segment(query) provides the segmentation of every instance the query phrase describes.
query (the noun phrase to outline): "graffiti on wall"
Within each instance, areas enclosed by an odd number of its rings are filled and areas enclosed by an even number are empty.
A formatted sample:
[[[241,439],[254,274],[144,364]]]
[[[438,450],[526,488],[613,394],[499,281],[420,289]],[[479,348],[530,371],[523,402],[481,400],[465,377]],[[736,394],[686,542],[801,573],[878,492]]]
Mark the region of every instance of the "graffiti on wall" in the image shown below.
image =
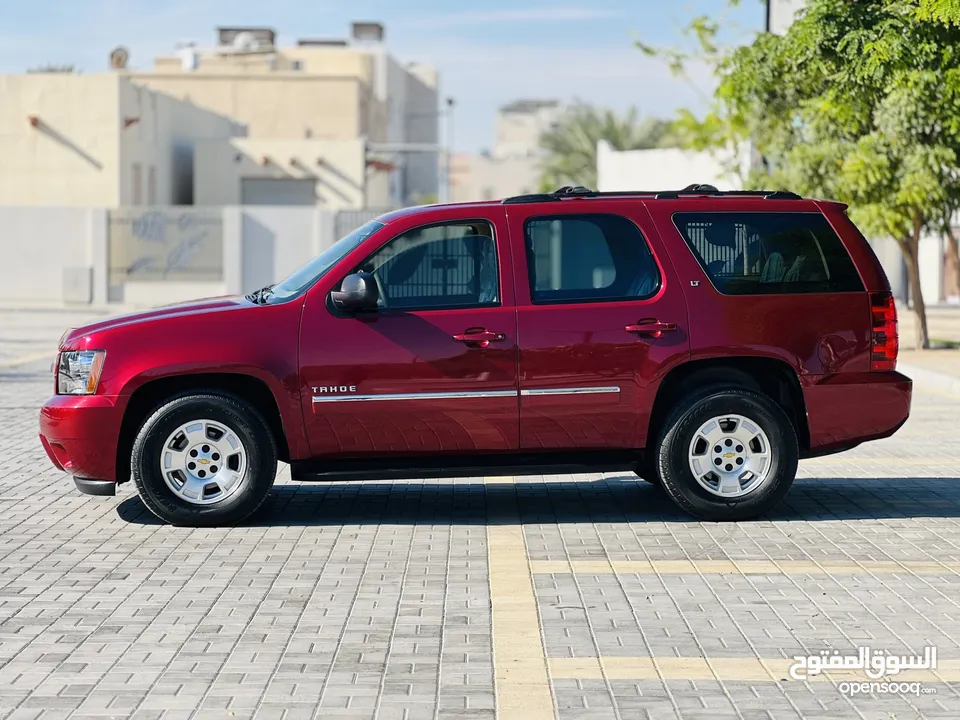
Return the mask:
[[[218,209],[172,208],[141,210],[125,208],[110,213],[110,253],[112,274],[131,280],[169,279],[222,280],[222,219]]]

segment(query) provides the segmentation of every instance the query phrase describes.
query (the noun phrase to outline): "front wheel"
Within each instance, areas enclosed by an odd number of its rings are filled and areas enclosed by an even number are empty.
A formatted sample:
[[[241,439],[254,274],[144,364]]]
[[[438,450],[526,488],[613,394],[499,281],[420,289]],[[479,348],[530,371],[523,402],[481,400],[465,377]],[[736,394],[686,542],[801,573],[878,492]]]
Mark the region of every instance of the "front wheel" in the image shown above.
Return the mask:
[[[134,443],[131,461],[133,477],[141,498],[149,510],[163,520],[175,525],[198,527],[232,525],[242,521],[258,509],[268,496],[276,475],[277,453],[274,439],[263,418],[254,408],[232,396],[215,393],[192,393],[172,398],[156,410],[144,423]]]
[[[753,518],[764,514],[780,502],[794,481],[798,464],[798,444],[795,430],[789,418],[773,400],[764,394],[734,386],[715,386],[690,395],[682,400],[667,419],[658,449],[657,460],[663,487],[668,494],[681,508],[702,519],[713,521],[733,521]]]

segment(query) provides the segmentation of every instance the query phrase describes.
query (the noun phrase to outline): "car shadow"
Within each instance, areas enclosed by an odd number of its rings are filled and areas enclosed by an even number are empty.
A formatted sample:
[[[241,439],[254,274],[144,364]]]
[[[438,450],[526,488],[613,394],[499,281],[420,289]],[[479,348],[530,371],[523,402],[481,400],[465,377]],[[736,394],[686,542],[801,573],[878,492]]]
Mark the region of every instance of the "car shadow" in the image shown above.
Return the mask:
[[[692,518],[674,505],[659,488],[627,475],[582,482],[520,479],[507,483],[473,480],[413,482],[340,482],[283,484],[275,487],[267,501],[244,525],[249,526],[319,526],[353,524],[436,524],[485,525],[557,523],[691,522]],[[960,478],[799,478],[783,502],[759,521],[806,521],[946,517],[960,517]],[[120,518],[130,523],[149,525],[161,524],[136,495],[120,502],[116,509]]]

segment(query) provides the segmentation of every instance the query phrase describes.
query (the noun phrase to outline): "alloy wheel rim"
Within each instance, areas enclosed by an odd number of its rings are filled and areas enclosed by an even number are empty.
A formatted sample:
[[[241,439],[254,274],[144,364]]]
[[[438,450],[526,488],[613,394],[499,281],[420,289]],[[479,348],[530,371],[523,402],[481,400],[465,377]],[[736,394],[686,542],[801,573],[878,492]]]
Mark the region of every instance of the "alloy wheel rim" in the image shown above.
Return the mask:
[[[713,417],[702,424],[694,434],[688,450],[688,465],[698,484],[712,495],[728,499],[742,497],[757,490],[768,481],[773,458],[773,450],[766,434],[756,422],[742,415],[730,414]]]
[[[197,419],[184,424],[169,434],[162,447],[159,464],[161,473],[167,486],[178,498],[195,505],[212,505],[223,501],[234,494],[241,486],[247,467],[247,456],[245,448],[235,431],[223,423],[209,419]]]

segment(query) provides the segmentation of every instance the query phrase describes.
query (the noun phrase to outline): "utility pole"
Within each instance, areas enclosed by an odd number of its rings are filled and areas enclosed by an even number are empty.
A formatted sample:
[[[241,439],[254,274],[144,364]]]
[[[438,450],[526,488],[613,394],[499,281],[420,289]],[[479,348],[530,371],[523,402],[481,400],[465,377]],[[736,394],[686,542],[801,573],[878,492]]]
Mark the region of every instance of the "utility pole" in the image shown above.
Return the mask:
[[[446,117],[446,139],[445,168],[444,170],[445,202],[452,202],[452,159],[454,135],[454,119],[455,99],[452,97],[447,97],[445,101],[447,106]]]

